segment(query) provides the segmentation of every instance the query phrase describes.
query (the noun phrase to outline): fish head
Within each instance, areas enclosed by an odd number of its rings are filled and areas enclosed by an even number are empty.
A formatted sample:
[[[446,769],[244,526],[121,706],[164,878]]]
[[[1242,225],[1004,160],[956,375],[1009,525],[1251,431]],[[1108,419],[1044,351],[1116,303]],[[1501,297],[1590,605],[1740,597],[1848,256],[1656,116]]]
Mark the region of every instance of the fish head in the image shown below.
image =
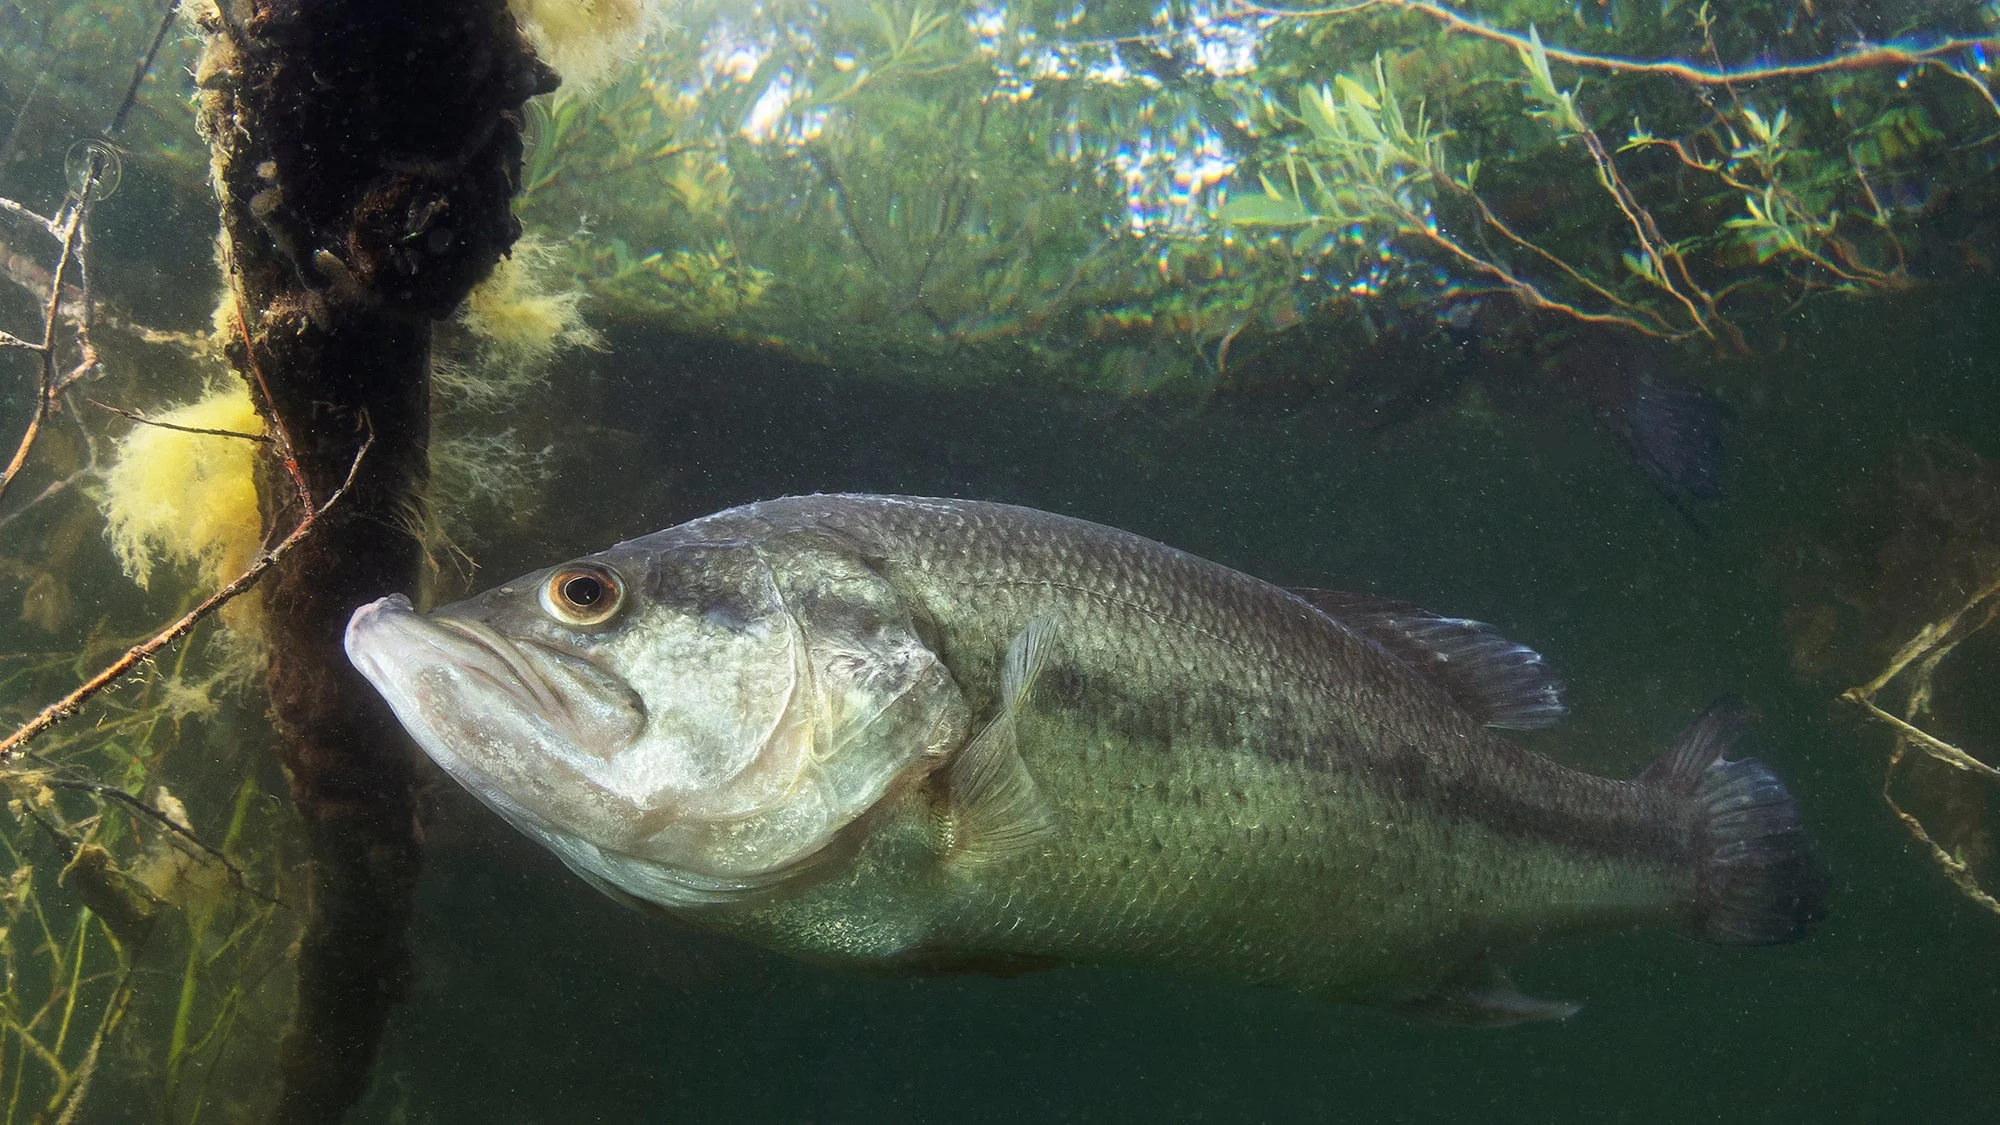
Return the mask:
[[[968,706],[946,668],[921,640],[901,595],[856,554],[837,543],[716,541],[674,529],[508,582],[471,599],[420,615],[399,595],[357,609],[346,632],[346,651],[427,754],[480,799],[608,893],[671,908],[727,901],[783,888],[838,853],[868,811],[932,768],[967,738]]]

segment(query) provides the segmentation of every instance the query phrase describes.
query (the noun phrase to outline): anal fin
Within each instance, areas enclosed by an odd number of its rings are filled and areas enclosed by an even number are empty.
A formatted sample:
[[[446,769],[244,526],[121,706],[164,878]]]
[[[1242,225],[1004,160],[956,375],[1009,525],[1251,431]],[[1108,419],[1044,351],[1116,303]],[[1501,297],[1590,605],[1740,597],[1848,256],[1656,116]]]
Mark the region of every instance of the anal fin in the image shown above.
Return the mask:
[[[1395,1010],[1406,1016],[1449,1026],[1495,1028],[1530,1022],[1565,1019],[1579,1012],[1580,1004],[1542,1000],[1522,993],[1501,969],[1488,958],[1481,958],[1469,971],[1450,980],[1432,994],[1396,1006]]]
[[[1054,811],[1021,757],[1017,735],[1018,713],[1043,665],[1054,629],[1048,618],[1036,618],[1010,642],[1003,664],[999,707],[992,721],[939,773],[942,790],[933,830],[937,853],[956,866],[979,866],[1029,850],[1056,833]]]

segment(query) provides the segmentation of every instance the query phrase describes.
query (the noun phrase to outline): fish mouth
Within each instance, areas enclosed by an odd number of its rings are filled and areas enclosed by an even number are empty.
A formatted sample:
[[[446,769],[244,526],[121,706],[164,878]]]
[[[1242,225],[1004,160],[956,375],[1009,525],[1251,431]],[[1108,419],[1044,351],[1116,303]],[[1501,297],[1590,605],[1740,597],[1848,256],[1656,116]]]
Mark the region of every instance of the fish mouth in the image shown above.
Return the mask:
[[[418,615],[404,595],[393,595],[359,608],[349,622],[344,643],[351,661],[383,694],[408,725],[426,727],[441,741],[453,723],[463,723],[475,717],[455,712],[458,704],[491,714],[509,710],[540,721],[578,753],[608,761],[641,737],[645,724],[646,708],[637,693],[620,678],[578,656],[538,642],[507,637],[482,622],[444,615]],[[452,685],[440,692],[436,683]]]

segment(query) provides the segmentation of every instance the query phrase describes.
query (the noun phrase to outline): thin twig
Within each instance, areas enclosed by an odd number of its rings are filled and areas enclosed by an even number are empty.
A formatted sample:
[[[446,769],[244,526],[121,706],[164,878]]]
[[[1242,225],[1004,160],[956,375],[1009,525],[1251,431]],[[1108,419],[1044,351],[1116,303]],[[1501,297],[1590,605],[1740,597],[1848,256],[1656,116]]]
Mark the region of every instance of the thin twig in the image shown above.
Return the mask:
[[[288,430],[278,412],[265,377],[257,360],[242,296],[239,290],[232,293],[234,318],[245,351],[245,364],[251,371],[261,396],[275,449],[295,487],[302,510],[309,513],[315,509],[310,486],[297,459]],[[372,444],[372,430],[369,439]],[[352,467],[349,476],[352,481]]]
[[[1618,172],[1610,154],[1573,104],[1567,104],[1571,119],[1569,123],[1583,142],[1596,170],[1599,181],[1632,227],[1641,249],[1652,264],[1651,279],[1685,308],[1696,328],[1705,336],[1713,336],[1708,320],[1694,302],[1675,285],[1668,272],[1672,265],[1690,289],[1712,307],[1712,300],[1691,277],[1683,259],[1659,230],[1650,213],[1640,203]]]
[[[1579,284],[1628,314],[1648,317],[1664,332],[1673,332],[1671,323],[1652,310],[1629,303],[1601,285],[1591,280],[1564,260],[1517,233],[1494,212],[1483,198],[1447,177],[1440,177],[1440,181],[1459,192],[1476,207],[1483,221],[1511,243],[1531,253],[1553,266]]]
[[[151,72],[159,51],[171,30],[181,0],[168,0],[155,34],[148,48],[138,63],[123,99],[101,135],[107,140],[114,138],[123,128],[131,111],[135,107],[145,79]]]
[[[1993,48],[2000,45],[2000,36],[1952,36],[1918,47],[1860,42],[1844,52],[1811,60],[1735,67],[1701,66],[1673,59],[1642,59],[1577,51],[1544,44],[1548,58],[1582,68],[1611,72],[1664,75],[1702,86],[1725,86],[1733,83],[1804,77],[1830,72],[1909,67],[1940,62],[1976,47]],[[1279,18],[1308,19],[1336,17],[1381,8],[1418,13],[1443,23],[1447,29],[1524,50],[1532,48],[1529,35],[1496,27],[1432,0],[1362,0],[1358,3],[1322,8],[1271,7],[1248,0],[1230,0],[1232,6],[1242,11]]]
[[[117,801],[175,835],[223,867],[240,889],[254,897],[277,906],[288,905],[275,896],[250,885],[246,874],[219,849],[205,842],[194,832],[140,798],[115,786],[85,779],[45,777],[41,781],[52,788],[89,793],[98,797]]]
[[[1885,769],[1881,791],[1882,797],[1912,837],[1924,846],[1947,876],[1966,896],[1995,914],[2000,914],[2000,901],[1982,887],[1970,866],[1958,857],[1950,853],[1931,836],[1917,817],[1907,811],[1895,800],[1892,788],[1893,780],[1904,758],[1908,742],[1899,738]]]
[[[0,197],[0,211],[27,221],[49,234],[52,238],[60,240],[62,236],[60,223],[40,214],[8,198]]]
[[[56,359],[55,338],[60,317],[62,287],[74,255],[95,179],[86,179],[73,207],[66,217],[61,249],[46,308],[40,352],[40,379],[35,410],[13,456],[0,475],[0,499],[4,499],[6,492],[25,464],[53,404],[53,393],[56,381]]]
[[[1860,694],[1858,689],[1851,689],[1840,697],[1844,700],[1861,706],[1875,718],[1896,730],[1901,738],[1919,744],[1932,756],[1955,768],[1984,775],[2000,781],[2000,770],[1976,759],[1959,748],[1941,740],[1907,721],[1883,710],[1871,699]]]
[[[18,756],[27,743],[78,710],[82,704],[155,653],[185,635],[210,614],[254,585],[262,576],[310,534],[320,517],[346,494],[375,438],[371,430],[358,450],[344,480],[322,504],[309,508],[291,532],[238,576],[160,632],[132,648],[66,696],[52,704],[0,742],[0,765]]]
[[[191,434],[235,438],[268,444],[273,440],[267,435],[220,429],[185,426],[149,418],[138,412],[108,404],[93,398],[86,397],[85,401],[96,407],[127,418],[144,425]]]
[[[1989,600],[2000,596],[2000,575],[1976,592],[1956,610],[1935,622],[1925,626],[1897,652],[1880,675],[1866,684],[1850,690],[1847,694],[1865,698],[1873,698],[1909,665],[1919,659],[1956,631],[1965,616]]]
[[[1669,340],[1683,338],[1688,333],[1662,331],[1628,314],[1592,312],[1548,295],[1531,282],[1511,272],[1498,263],[1479,256],[1450,237],[1430,227],[1412,213],[1401,215],[1404,234],[1421,238],[1442,250],[1476,273],[1492,278],[1529,306],[1564,315],[1583,322],[1621,326],[1650,337]]]
[[[0,529],[4,529],[16,519],[81,481],[96,475],[98,471],[94,465],[76,471],[45,486],[42,491],[29,501],[9,511],[0,514]]]

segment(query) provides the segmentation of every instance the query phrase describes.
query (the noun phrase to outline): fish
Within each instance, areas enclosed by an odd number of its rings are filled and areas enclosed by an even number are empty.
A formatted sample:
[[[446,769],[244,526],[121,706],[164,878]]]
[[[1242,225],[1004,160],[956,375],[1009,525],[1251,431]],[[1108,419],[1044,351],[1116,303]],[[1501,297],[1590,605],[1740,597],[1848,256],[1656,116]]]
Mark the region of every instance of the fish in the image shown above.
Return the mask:
[[[1542,363],[1547,382],[1570,398],[1589,404],[1597,421],[1616,438],[1659,495],[1701,535],[1710,534],[1699,508],[1725,498],[1726,436],[1733,414],[1726,402],[1702,388],[1681,380],[1670,373],[1667,354],[1610,332],[1574,335]]]
[[[1795,941],[1824,915],[1827,879],[1790,792],[1767,766],[1731,755],[1747,727],[1741,703],[1712,706],[1636,779],[1609,779],[1567,768],[1496,733],[1548,727],[1566,712],[1561,682],[1541,656],[1485,624],[1374,595],[1286,589],[1125,531],[1039,510],[971,500],[814,494],[736,506],[506,583],[422,615],[396,594],[357,609],[344,648],[423,751],[472,794],[603,892],[642,909],[811,961],[877,972],[1014,974],[1058,966],[1139,965],[1282,988],[1450,1024],[1492,1026],[1570,1016],[1577,1006],[1523,995],[1506,966],[1541,945],[1658,926],[1725,946]]]

